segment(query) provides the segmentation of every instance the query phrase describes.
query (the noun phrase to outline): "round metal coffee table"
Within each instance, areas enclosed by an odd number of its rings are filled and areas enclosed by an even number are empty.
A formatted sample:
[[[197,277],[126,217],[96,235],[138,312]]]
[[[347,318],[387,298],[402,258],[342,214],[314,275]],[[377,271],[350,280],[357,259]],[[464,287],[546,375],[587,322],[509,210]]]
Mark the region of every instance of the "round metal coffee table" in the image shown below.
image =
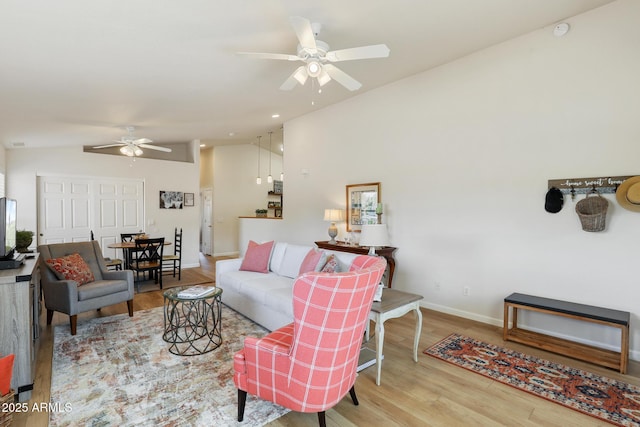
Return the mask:
[[[190,298],[178,296],[180,292],[190,288],[186,287],[176,287],[163,292],[164,300],[164,327],[163,340],[170,343],[169,351],[174,354],[184,356],[200,355],[214,350],[222,344],[221,326],[221,300],[222,288],[212,287],[211,291],[201,296]]]

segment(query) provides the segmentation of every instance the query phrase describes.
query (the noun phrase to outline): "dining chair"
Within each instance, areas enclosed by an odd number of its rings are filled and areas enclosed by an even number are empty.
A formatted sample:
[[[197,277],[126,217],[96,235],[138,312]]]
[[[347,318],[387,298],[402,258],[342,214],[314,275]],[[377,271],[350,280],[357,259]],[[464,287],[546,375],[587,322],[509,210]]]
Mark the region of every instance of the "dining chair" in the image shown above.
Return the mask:
[[[117,258],[104,257],[105,264],[107,268],[107,270],[116,271],[122,270],[122,260]],[[95,240],[94,233],[91,229],[90,231],[90,240],[93,241]]]
[[[139,291],[140,273],[145,278],[145,273],[149,273],[149,279],[154,279],[156,284],[158,282],[162,290],[162,261],[164,245],[164,238],[150,238],[148,239],[135,239],[135,250],[136,256],[132,260],[129,268],[137,274],[135,279],[138,292]]]
[[[132,260],[136,257],[135,247],[128,249],[123,249],[123,257],[125,260],[124,264],[126,269],[130,268]],[[134,242],[137,236],[145,234],[142,231],[137,233],[121,233],[121,242],[123,243]]]
[[[163,274],[168,274],[172,273],[173,277],[177,276],[176,275],[176,269],[178,273],[178,279],[181,280],[181,248],[182,232],[182,228],[178,231],[176,226],[174,233],[174,253],[172,254],[164,255],[162,259],[163,261]]]

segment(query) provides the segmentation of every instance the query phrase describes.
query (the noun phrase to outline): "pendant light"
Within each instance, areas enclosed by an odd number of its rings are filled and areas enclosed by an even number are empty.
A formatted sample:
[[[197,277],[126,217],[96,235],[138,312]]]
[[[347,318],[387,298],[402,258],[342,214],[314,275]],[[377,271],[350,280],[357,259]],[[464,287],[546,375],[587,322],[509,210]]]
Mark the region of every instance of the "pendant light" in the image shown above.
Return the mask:
[[[271,172],[271,168],[272,158],[271,160],[272,154],[272,131],[270,131],[269,134],[269,174],[267,178],[267,182],[271,184],[272,182],[273,184],[273,178]]]
[[[282,158],[281,165],[280,181],[283,181],[284,179],[283,163],[284,157],[284,136],[282,131],[282,142],[280,148]],[[284,127],[281,127],[281,131],[283,128]]]
[[[256,183],[258,185],[260,185],[262,181],[261,182],[260,171],[260,159],[261,155],[260,150],[261,152],[261,146],[260,142],[261,136],[259,136],[257,137],[258,141],[258,170],[257,174]]]

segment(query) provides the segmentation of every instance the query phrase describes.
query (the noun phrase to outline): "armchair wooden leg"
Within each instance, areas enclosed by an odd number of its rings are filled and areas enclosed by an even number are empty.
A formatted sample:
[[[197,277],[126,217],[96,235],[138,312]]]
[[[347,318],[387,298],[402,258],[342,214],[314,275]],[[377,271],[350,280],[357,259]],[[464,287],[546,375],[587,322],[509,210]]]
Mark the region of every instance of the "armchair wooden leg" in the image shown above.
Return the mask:
[[[352,386],[352,387],[349,392],[353,402],[355,406],[358,406],[359,404],[355,391],[355,386]]]
[[[46,323],[47,325],[51,325],[54,312],[54,310],[47,309],[47,318]]]
[[[128,309],[129,317],[133,317],[133,300],[129,300],[128,299],[127,304]]]
[[[323,412],[318,412],[318,416],[319,426],[322,427],[326,427],[325,411],[321,411]]]
[[[70,321],[71,335],[76,335],[77,329],[77,315],[70,315]]]
[[[238,390],[238,422],[242,422],[243,420],[245,406],[247,394],[247,392],[243,390],[239,389]]]

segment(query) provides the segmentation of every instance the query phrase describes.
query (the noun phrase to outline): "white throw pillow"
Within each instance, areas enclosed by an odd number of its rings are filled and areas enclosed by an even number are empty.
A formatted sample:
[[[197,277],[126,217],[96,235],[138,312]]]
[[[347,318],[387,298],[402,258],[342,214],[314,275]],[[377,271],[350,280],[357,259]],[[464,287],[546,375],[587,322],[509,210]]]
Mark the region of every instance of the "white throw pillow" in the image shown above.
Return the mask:
[[[282,276],[293,278],[297,278],[299,274],[301,264],[311,248],[310,246],[303,246],[288,244],[285,251],[284,257],[280,266],[278,274]]]
[[[278,242],[276,241],[272,251],[271,259],[269,269],[276,274],[281,275],[280,270],[282,262],[286,249],[288,245],[286,242]]]

